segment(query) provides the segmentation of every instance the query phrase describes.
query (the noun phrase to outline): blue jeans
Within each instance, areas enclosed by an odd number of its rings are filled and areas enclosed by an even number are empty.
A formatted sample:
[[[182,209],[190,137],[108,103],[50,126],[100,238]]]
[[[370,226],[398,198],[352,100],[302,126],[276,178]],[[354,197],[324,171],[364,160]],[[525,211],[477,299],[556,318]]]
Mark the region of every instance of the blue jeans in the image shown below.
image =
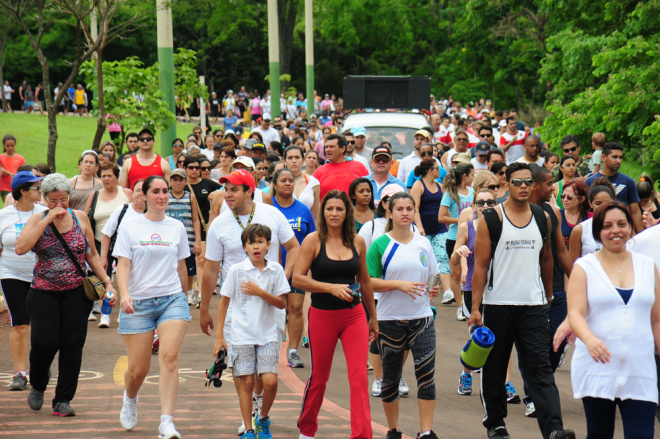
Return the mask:
[[[623,424],[625,439],[653,439],[654,433],[656,403],[645,401],[616,399],[615,401],[599,398],[586,397],[582,399],[587,423],[587,439],[610,439],[614,437],[615,415],[616,406],[618,405]]]

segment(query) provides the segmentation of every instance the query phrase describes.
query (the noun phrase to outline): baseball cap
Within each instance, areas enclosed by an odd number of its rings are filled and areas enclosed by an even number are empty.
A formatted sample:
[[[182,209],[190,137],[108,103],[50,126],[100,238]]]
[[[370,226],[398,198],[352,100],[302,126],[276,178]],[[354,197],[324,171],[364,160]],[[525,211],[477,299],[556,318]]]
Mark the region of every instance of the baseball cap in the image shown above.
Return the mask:
[[[238,169],[227,175],[220,178],[219,181],[220,184],[225,184],[227,181],[235,185],[240,185],[245,184],[254,191],[255,189],[255,181],[253,176],[248,172],[242,169]]]
[[[265,152],[267,151],[266,146],[262,143],[258,142],[253,144],[251,149],[254,150],[261,150]]]
[[[506,120],[502,119],[501,121],[500,119],[499,126],[502,127],[503,127],[507,125],[507,124]]]
[[[38,177],[34,175],[31,171],[20,171],[15,174],[12,180],[11,185],[12,190],[14,190],[18,187],[26,183],[38,182],[44,179],[44,177]]]
[[[149,134],[153,137],[155,137],[155,136],[152,130],[148,128],[144,127],[140,132],[139,130],[138,137],[140,137],[143,133],[147,133]]]
[[[174,176],[177,176],[187,179],[187,175],[185,170],[178,168],[171,170],[170,178]]]
[[[222,150],[225,146],[221,143],[215,143],[213,146],[213,150]]]
[[[271,120],[271,114],[267,113],[266,112],[263,116],[263,120],[265,121],[266,120]]]
[[[385,155],[389,157],[391,160],[392,156],[391,149],[387,146],[384,145],[382,146],[375,147],[372,153],[372,158],[376,157],[378,155]]]
[[[490,145],[489,143],[484,141],[479,141],[475,147],[475,154],[478,155],[487,155],[490,150]]]
[[[255,165],[253,160],[249,157],[245,156],[239,156],[234,160],[233,164],[239,163],[252,170],[256,169],[255,168]]]
[[[243,148],[249,149],[251,150],[254,144],[258,143],[257,139],[252,138],[248,138],[242,147]]]
[[[391,196],[396,193],[401,192],[405,192],[403,188],[398,184],[394,183],[390,184],[389,184],[382,189],[381,195],[381,199],[382,199],[388,196]]]
[[[351,131],[353,135],[353,136],[357,137],[358,136],[362,136],[366,137],[366,130],[365,128],[360,126],[361,127],[354,127]]]
[[[415,132],[415,136],[420,135],[424,136],[427,140],[431,137],[430,136],[429,132],[423,129],[421,129]]]
[[[464,152],[466,153],[461,153],[455,154],[452,158],[452,163],[471,163],[471,154],[468,152]]]

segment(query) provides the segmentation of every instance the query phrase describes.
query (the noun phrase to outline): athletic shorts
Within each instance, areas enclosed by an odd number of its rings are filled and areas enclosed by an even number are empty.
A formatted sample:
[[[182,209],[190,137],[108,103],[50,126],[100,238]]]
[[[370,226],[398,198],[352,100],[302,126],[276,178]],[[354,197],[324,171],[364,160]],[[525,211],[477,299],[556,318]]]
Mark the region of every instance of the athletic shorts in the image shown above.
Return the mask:
[[[234,345],[232,348],[232,353],[233,375],[236,377],[252,375],[257,372],[260,378],[265,373],[271,373],[278,374],[278,369],[279,355],[278,342],[270,342],[263,345]]]
[[[189,277],[194,276],[197,274],[196,265],[196,258],[195,254],[191,252],[191,255],[185,259],[186,269],[187,267],[187,273]]]
[[[16,279],[11,279],[8,278],[0,280],[2,291],[6,302],[12,327],[21,326],[30,324],[29,316],[27,310],[26,301],[28,292],[31,284],[28,282]]]
[[[179,320],[190,322],[191,318],[186,294],[180,292],[174,294],[152,298],[142,299],[133,299],[134,314],[126,314],[122,309],[120,312],[119,334],[137,334],[154,331],[162,323],[172,320]]]
[[[463,291],[462,294],[463,299],[462,302],[462,308],[464,316],[469,319],[471,315],[472,301],[472,291]],[[481,303],[479,309],[480,313],[483,313],[483,303]]]
[[[448,239],[447,241],[448,232],[446,232],[433,235],[426,235],[426,237],[430,242],[432,246],[435,258],[438,265],[439,270],[439,274],[450,274],[449,259],[450,254],[447,247]]]

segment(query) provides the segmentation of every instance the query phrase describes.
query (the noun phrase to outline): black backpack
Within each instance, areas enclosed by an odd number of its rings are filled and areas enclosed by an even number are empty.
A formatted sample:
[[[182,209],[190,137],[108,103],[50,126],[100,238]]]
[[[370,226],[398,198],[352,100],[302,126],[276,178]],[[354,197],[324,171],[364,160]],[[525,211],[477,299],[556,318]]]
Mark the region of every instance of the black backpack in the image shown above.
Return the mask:
[[[488,285],[488,289],[492,291],[493,285],[493,260],[495,251],[500,239],[502,231],[502,221],[499,217],[495,208],[488,208],[483,213],[484,218],[488,226],[491,243],[491,254],[490,273]],[[542,242],[546,242],[548,229],[545,211],[540,206],[529,203],[533,217],[536,222],[542,237]]]

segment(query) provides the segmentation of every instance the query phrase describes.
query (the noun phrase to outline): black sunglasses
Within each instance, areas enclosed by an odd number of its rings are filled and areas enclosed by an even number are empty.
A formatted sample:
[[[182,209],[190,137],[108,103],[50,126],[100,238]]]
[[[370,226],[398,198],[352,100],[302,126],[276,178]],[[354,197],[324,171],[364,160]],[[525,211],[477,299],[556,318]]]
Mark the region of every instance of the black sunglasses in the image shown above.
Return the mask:
[[[500,186],[501,185],[488,185],[487,188],[492,191],[499,190]]]
[[[481,133],[480,138],[487,138],[492,136],[492,134],[491,133],[485,133],[487,134],[482,134]]]
[[[432,152],[420,152],[420,156],[423,157],[428,156],[432,156]]]
[[[576,151],[578,147],[577,146],[575,147],[564,149],[563,150],[564,153],[574,152]]]
[[[520,187],[524,182],[525,186],[530,187],[532,186],[534,182],[532,178],[524,179],[517,178],[513,178],[510,183],[514,186],[516,187]]]
[[[194,166],[189,165],[188,167],[187,165],[187,169],[192,170],[199,170],[200,168],[200,166],[196,166],[192,165]]]
[[[487,205],[489,207],[493,207],[497,204],[496,200],[478,200],[474,202],[474,205],[477,207],[482,207],[485,205]]]
[[[152,137],[140,137],[138,140],[142,142],[149,142],[154,140],[154,138]]]
[[[199,168],[203,171],[210,171],[211,169],[211,167],[210,166],[204,166],[206,167],[201,167]]]

